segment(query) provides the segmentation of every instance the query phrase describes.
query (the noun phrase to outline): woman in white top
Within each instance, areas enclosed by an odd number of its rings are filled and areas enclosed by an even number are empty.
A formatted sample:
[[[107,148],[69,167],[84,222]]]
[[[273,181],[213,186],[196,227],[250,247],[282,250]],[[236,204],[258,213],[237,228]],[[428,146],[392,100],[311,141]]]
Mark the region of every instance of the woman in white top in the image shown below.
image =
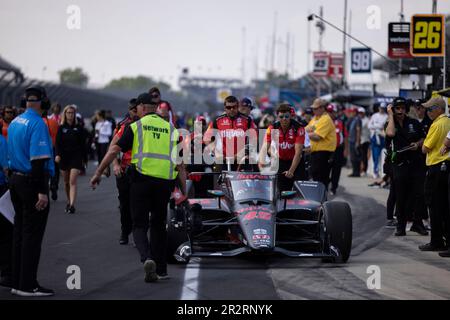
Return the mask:
[[[97,121],[95,127],[95,139],[98,161],[99,165],[100,164],[107,152],[108,148],[112,135],[112,123],[105,119],[105,111],[101,110],[96,113],[96,117]],[[109,177],[110,173],[110,169],[109,166],[104,174]]]
[[[383,102],[379,107],[379,111],[371,116],[368,126],[371,132],[371,144],[372,154],[374,169],[374,177],[379,179],[379,166],[382,150],[385,146],[385,137],[384,128],[388,118],[386,111],[386,106]]]

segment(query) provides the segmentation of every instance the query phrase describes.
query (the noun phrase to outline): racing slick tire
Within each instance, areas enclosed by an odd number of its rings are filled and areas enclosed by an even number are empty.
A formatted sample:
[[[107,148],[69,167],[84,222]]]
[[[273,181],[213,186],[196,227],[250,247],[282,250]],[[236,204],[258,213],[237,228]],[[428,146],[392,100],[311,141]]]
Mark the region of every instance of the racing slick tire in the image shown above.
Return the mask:
[[[176,210],[168,208],[167,217],[167,262],[171,264],[187,264],[190,260],[183,261],[179,261],[175,258],[175,254],[180,246],[184,243],[188,242],[189,238],[185,228],[176,228],[173,222],[176,218],[177,214]]]
[[[348,261],[351,252],[352,242],[352,219],[351,208],[346,202],[334,201],[328,201],[323,204],[323,211],[324,233],[326,246],[325,251],[331,252],[331,246],[339,250],[340,255],[336,258],[332,261],[342,262],[344,263]],[[330,259],[325,258],[323,261],[327,263]]]

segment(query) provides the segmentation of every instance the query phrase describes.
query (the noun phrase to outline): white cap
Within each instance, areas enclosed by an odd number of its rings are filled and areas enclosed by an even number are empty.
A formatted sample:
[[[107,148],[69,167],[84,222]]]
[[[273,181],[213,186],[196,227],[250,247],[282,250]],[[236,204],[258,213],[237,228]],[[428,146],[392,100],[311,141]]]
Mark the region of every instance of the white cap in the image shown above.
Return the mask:
[[[364,113],[367,111],[362,107],[358,107],[357,111],[358,109],[358,113]]]

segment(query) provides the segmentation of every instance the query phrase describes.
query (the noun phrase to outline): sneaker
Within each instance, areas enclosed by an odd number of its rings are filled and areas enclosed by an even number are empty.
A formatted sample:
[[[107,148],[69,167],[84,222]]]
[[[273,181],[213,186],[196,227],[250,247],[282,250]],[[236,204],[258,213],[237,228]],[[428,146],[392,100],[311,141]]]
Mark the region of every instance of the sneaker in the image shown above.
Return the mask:
[[[448,249],[448,250],[440,252],[439,251],[439,256],[442,257],[449,258],[450,256],[450,249]]]
[[[162,273],[164,274],[157,274],[158,281],[159,280],[169,280],[170,278],[170,276],[166,273]]]
[[[413,223],[413,224],[410,229],[410,231],[415,232],[423,236],[427,236],[429,234],[423,225]]]
[[[330,191],[331,195],[335,196],[336,194],[336,189],[331,189]]]
[[[15,294],[19,296],[26,297],[45,297],[52,296],[55,294],[53,290],[44,288],[40,286],[37,287],[37,288],[29,290],[16,290]]]
[[[394,219],[389,219],[386,225],[386,228],[396,228],[397,224],[396,220]]]
[[[149,283],[151,282],[155,282],[158,280],[158,276],[156,272],[156,264],[153,260],[147,259],[144,263],[145,278],[145,282]]]
[[[434,245],[430,243],[426,243],[428,244],[421,245],[417,248],[422,251],[434,251],[432,252],[439,251],[445,251],[446,249],[443,244],[439,245]]]
[[[120,238],[119,243],[121,245],[127,245],[129,243],[129,239],[128,235],[122,233]]]
[[[72,214],[76,213],[75,212],[75,207],[72,205],[71,207],[70,205],[67,213]]]
[[[405,229],[397,229],[396,233],[395,231],[395,236],[406,236],[406,232]]]
[[[65,213],[69,213],[70,205],[71,204],[67,204],[65,209]]]
[[[358,174],[349,174],[348,177],[360,177],[360,175]]]
[[[368,184],[368,187],[373,188],[381,188],[381,187],[380,183],[376,182],[372,182],[374,183]]]

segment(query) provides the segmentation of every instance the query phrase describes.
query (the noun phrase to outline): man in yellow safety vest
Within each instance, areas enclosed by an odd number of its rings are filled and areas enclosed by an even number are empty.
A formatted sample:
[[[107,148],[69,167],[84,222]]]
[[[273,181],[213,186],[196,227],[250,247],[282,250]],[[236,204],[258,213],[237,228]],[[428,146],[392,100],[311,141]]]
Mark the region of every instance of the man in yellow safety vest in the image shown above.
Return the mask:
[[[166,220],[168,203],[178,174],[182,193],[186,195],[186,175],[183,164],[176,164],[172,156],[176,156],[177,145],[179,141],[179,133],[173,125],[156,114],[157,105],[149,93],[142,93],[137,100],[137,115],[141,118],[129,126],[116,144],[110,147],[107,154],[91,179],[91,186],[94,188],[99,184],[103,170],[116,158],[119,153],[131,150],[131,169],[130,176],[131,180],[130,199],[134,241],[140,254],[141,260],[144,264],[145,278],[146,283],[158,280],[168,279],[166,255],[167,239]],[[146,236],[150,224],[150,239]]]

